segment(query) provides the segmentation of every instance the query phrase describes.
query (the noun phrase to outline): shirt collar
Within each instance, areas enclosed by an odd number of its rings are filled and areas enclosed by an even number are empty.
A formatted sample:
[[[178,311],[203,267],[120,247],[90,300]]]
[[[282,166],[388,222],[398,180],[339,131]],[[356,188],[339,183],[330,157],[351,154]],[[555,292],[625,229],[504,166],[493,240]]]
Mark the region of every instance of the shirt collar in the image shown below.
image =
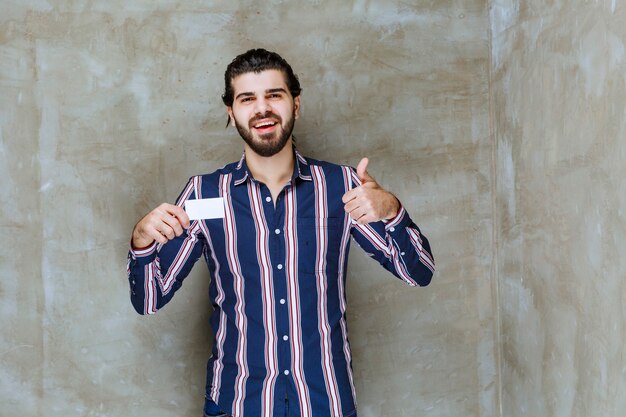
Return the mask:
[[[295,160],[294,169],[292,180],[299,178],[305,181],[312,181],[310,167],[305,157],[293,146]],[[252,176],[249,172],[245,159],[245,152],[244,152],[237,165],[233,174],[234,185],[237,186],[246,182]]]

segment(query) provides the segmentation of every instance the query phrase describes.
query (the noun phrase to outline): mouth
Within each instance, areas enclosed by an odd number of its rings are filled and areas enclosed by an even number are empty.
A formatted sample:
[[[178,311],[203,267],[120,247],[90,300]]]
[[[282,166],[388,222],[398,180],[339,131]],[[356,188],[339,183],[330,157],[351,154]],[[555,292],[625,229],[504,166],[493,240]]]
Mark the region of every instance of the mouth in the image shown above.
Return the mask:
[[[272,119],[261,119],[263,120],[255,121],[252,125],[252,126],[255,130],[261,134],[270,133],[274,131],[277,127],[279,125],[277,121]]]

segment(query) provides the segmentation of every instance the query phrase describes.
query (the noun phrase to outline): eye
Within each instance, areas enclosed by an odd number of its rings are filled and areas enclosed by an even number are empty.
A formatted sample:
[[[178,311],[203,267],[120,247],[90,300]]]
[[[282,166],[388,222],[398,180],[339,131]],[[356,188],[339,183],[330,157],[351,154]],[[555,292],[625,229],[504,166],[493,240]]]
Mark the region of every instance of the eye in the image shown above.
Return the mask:
[[[273,93],[269,95],[268,98],[274,99],[278,99],[282,98],[282,95],[279,93]]]
[[[253,101],[254,99],[254,97],[250,96],[246,97],[245,97],[240,100],[242,103],[249,102]]]

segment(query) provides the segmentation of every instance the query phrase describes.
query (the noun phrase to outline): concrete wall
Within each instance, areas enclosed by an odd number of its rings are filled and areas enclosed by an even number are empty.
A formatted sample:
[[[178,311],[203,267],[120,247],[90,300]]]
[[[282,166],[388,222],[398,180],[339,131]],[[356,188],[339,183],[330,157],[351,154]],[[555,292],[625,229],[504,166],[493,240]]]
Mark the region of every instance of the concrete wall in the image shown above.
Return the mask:
[[[361,416],[499,416],[494,285],[493,145],[489,127],[489,20],[487,0],[457,0],[418,2],[358,0],[352,1],[244,2],[222,1],[29,1],[4,1],[0,7],[0,191],[2,198],[0,222],[0,416],[200,416],[209,343],[206,268],[199,265],[170,305],[154,317],[137,317],[130,306],[124,269],[127,246],[133,224],[156,204],[174,199],[189,176],[210,171],[238,157],[243,146],[233,129],[225,130],[225,111],[220,99],[224,67],[237,54],[255,45],[277,50],[293,64],[303,83],[303,116],[295,127],[300,149],[312,156],[355,165],[362,156],[370,156],[371,173],[399,196],[432,243],[440,272],[430,288],[412,290],[386,273],[354,247],[349,290],[349,324]],[[599,286],[592,287],[616,297],[620,293]]]
[[[497,231],[499,300],[502,329],[502,365],[501,369],[503,416],[553,416],[557,417],[622,416],[626,407],[626,377],[624,371],[626,328],[624,313],[626,290],[626,259],[623,255],[626,238],[624,215],[626,208],[626,140],[626,102],[624,46],[626,39],[626,3],[614,0],[588,2],[579,0],[525,1],[495,0],[492,5],[491,22],[493,33],[492,63],[495,131],[497,140]]]

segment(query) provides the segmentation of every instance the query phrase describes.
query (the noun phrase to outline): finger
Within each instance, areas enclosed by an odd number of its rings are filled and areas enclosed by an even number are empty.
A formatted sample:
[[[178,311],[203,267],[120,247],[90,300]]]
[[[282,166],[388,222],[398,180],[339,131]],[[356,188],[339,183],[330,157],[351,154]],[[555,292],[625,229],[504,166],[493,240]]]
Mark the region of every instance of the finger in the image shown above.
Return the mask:
[[[172,239],[176,236],[172,227],[167,224],[165,220],[165,217],[170,215],[161,212],[161,214],[157,211],[152,213],[145,224],[142,228],[144,233],[160,243],[166,243],[167,241]]]
[[[182,209],[182,213],[178,216],[177,217],[179,220],[182,226],[186,229],[190,227],[190,220],[187,213],[183,210]]]
[[[353,219],[358,223],[364,225],[362,224],[367,224],[372,222],[375,221],[375,217],[371,211],[363,207],[361,207],[353,211],[354,215],[353,214]]]
[[[374,221],[372,216],[368,214],[364,214],[366,215],[361,216],[357,221],[358,224],[364,225],[368,224]]]
[[[180,222],[178,218],[168,214],[165,214],[163,220],[168,226],[172,228],[176,236],[180,236],[183,232],[183,227]]]
[[[152,230],[146,231],[146,233],[145,234],[155,241],[161,244],[164,244],[168,242],[168,239],[161,233],[155,228],[150,229]]]
[[[356,221],[360,224],[364,225],[372,222],[375,221],[374,217],[368,214],[366,214],[362,216]]]
[[[373,179],[369,174],[368,175],[367,168],[369,161],[367,157],[363,157],[357,166],[357,175],[363,184],[364,183],[374,180]]]
[[[360,179],[363,179],[366,174],[367,170],[367,166],[369,161],[368,158],[364,157],[365,158],[362,158],[357,166],[357,174]]]
[[[178,219],[183,228],[188,228],[190,224],[189,218],[186,212],[183,208],[176,205],[168,204],[164,204],[164,208],[166,212]]]
[[[174,229],[164,222],[160,222],[162,223],[157,227],[157,231],[161,233],[163,235],[169,240],[175,239],[176,235]]]
[[[342,201],[344,204],[349,202],[357,197],[358,193],[357,189],[352,189],[344,194],[342,197]]]
[[[360,218],[364,216],[366,213],[366,209],[365,211],[362,207],[358,207],[350,212],[350,216],[356,221],[358,222]]]
[[[185,210],[181,207],[177,206],[174,206],[174,211],[173,213],[180,223],[185,229],[190,227],[190,221],[188,215]]]
[[[344,210],[348,213],[350,213],[356,209],[359,208],[360,204],[358,200],[357,199],[353,199],[344,205]]]

